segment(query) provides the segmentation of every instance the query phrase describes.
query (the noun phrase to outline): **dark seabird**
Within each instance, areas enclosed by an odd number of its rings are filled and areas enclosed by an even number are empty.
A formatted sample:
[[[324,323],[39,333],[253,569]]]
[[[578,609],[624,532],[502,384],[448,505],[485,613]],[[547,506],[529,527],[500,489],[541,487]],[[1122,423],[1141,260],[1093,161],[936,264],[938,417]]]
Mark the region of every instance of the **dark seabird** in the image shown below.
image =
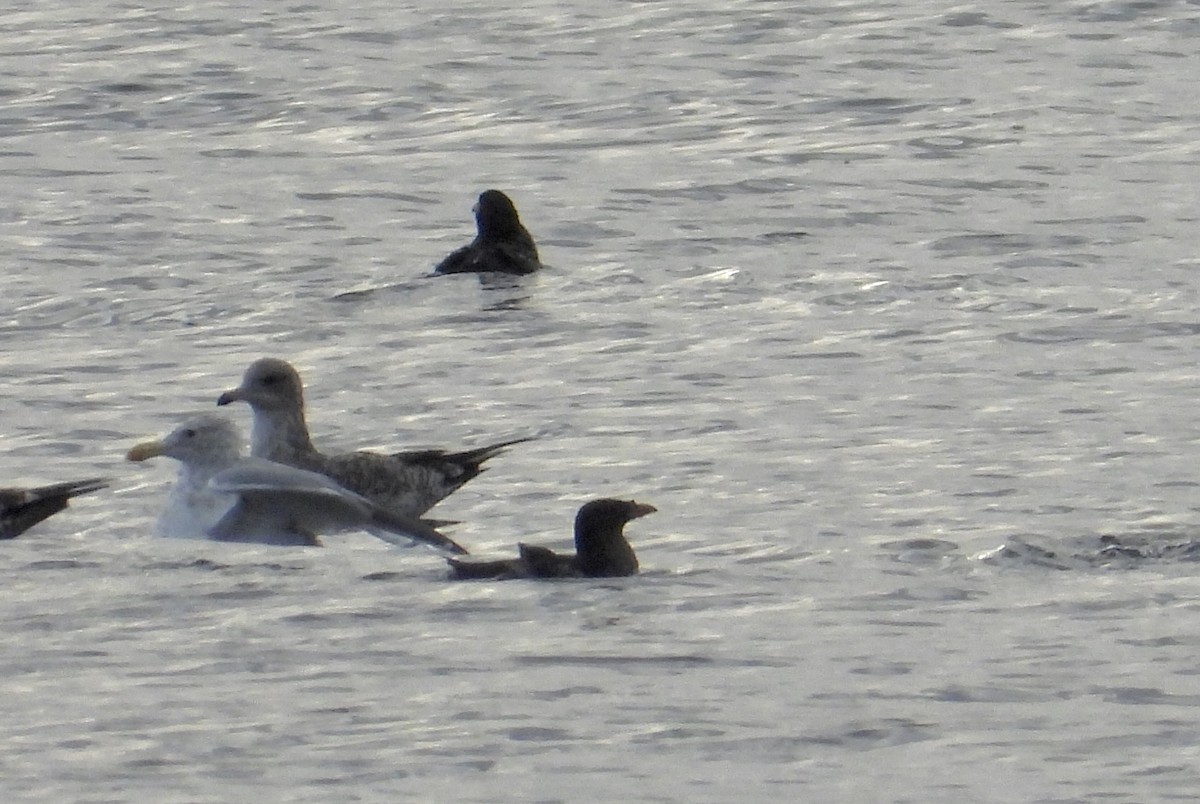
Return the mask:
[[[264,357],[252,363],[245,372],[241,385],[221,395],[216,404],[225,405],[238,400],[248,402],[253,412],[251,456],[327,475],[342,486],[393,512],[410,517],[419,517],[434,505],[483,471],[483,463],[512,445],[530,440],[524,437],[454,454],[439,450],[408,451],[386,454],[363,451],[335,454],[322,454],[313,446],[305,420],[302,382],[298,373],[287,361]]]
[[[652,505],[613,499],[598,499],[587,503],[580,508],[575,519],[575,555],[558,554],[545,547],[523,544],[518,544],[519,558],[493,561],[472,562],[449,559],[452,579],[480,579],[614,577],[634,575],[638,572],[638,562],[634,551],[624,535],[623,528],[627,522],[656,511]]]
[[[440,262],[434,270],[438,274],[491,272],[520,275],[532,273],[542,268],[533,238],[520,221],[515,207],[509,197],[499,190],[492,189],[481,193],[474,209],[477,226],[477,236],[470,244],[454,251]]]
[[[109,483],[102,479],[90,479],[79,481],[67,482],[27,489],[17,488],[0,488],[0,540],[13,539],[34,525],[67,507],[69,500],[73,497],[105,488]]]
[[[465,550],[426,523],[397,515],[342,487],[325,475],[241,454],[241,437],[235,425],[220,416],[205,414],[187,420],[162,439],[138,444],[129,451],[126,459],[137,462],[164,455],[180,462],[178,477],[157,524],[161,536],[294,546],[318,546],[320,533],[359,527],[392,544],[397,536],[463,555]]]

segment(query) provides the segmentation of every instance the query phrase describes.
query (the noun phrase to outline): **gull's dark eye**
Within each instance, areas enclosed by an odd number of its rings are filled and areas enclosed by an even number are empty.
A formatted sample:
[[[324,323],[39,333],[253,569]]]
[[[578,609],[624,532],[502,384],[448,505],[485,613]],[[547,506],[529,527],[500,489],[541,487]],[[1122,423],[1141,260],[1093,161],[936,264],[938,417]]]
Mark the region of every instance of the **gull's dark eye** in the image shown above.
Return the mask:
[[[197,434],[196,430],[192,428],[188,428],[183,431],[183,436],[186,438],[194,438]]]
[[[280,374],[268,374],[261,379],[262,384],[269,387],[277,384],[283,380],[283,376]]]

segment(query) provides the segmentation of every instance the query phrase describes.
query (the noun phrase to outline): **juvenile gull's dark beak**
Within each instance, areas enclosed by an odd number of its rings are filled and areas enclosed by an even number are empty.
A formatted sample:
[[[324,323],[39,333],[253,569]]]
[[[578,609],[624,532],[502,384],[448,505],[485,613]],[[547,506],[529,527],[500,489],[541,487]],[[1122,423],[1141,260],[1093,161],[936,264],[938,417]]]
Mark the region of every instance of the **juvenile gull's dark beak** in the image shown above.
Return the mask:
[[[242,400],[244,398],[240,389],[235,388],[224,392],[219,397],[217,401],[217,406],[224,406],[236,401]]]

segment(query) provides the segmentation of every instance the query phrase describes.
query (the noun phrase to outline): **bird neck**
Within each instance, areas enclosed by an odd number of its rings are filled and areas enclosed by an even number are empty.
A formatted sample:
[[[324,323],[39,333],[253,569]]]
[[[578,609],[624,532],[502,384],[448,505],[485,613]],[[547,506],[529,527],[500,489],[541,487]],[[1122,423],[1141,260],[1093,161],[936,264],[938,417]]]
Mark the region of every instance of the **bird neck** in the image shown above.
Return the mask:
[[[229,465],[205,460],[206,461],[192,461],[180,463],[174,492],[185,496],[193,494],[198,490],[204,488],[211,478]]]
[[[251,439],[251,456],[293,465],[297,457],[311,454],[315,451],[308,432],[303,412],[299,410],[279,410],[265,411],[255,410]]]
[[[577,566],[582,573],[589,576],[610,576],[629,575],[637,572],[638,564],[635,552],[623,534],[623,525],[604,523],[598,525],[594,523],[584,527],[577,527],[575,532],[576,560]]]

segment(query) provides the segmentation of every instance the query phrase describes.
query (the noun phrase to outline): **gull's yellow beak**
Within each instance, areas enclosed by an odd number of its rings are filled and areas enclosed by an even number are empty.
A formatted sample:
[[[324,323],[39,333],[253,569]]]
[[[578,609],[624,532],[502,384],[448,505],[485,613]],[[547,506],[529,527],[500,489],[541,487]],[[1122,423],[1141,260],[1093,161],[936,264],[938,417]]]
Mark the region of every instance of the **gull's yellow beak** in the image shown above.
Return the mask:
[[[126,456],[127,461],[139,462],[162,455],[164,447],[161,441],[156,440],[139,443],[129,450]]]

